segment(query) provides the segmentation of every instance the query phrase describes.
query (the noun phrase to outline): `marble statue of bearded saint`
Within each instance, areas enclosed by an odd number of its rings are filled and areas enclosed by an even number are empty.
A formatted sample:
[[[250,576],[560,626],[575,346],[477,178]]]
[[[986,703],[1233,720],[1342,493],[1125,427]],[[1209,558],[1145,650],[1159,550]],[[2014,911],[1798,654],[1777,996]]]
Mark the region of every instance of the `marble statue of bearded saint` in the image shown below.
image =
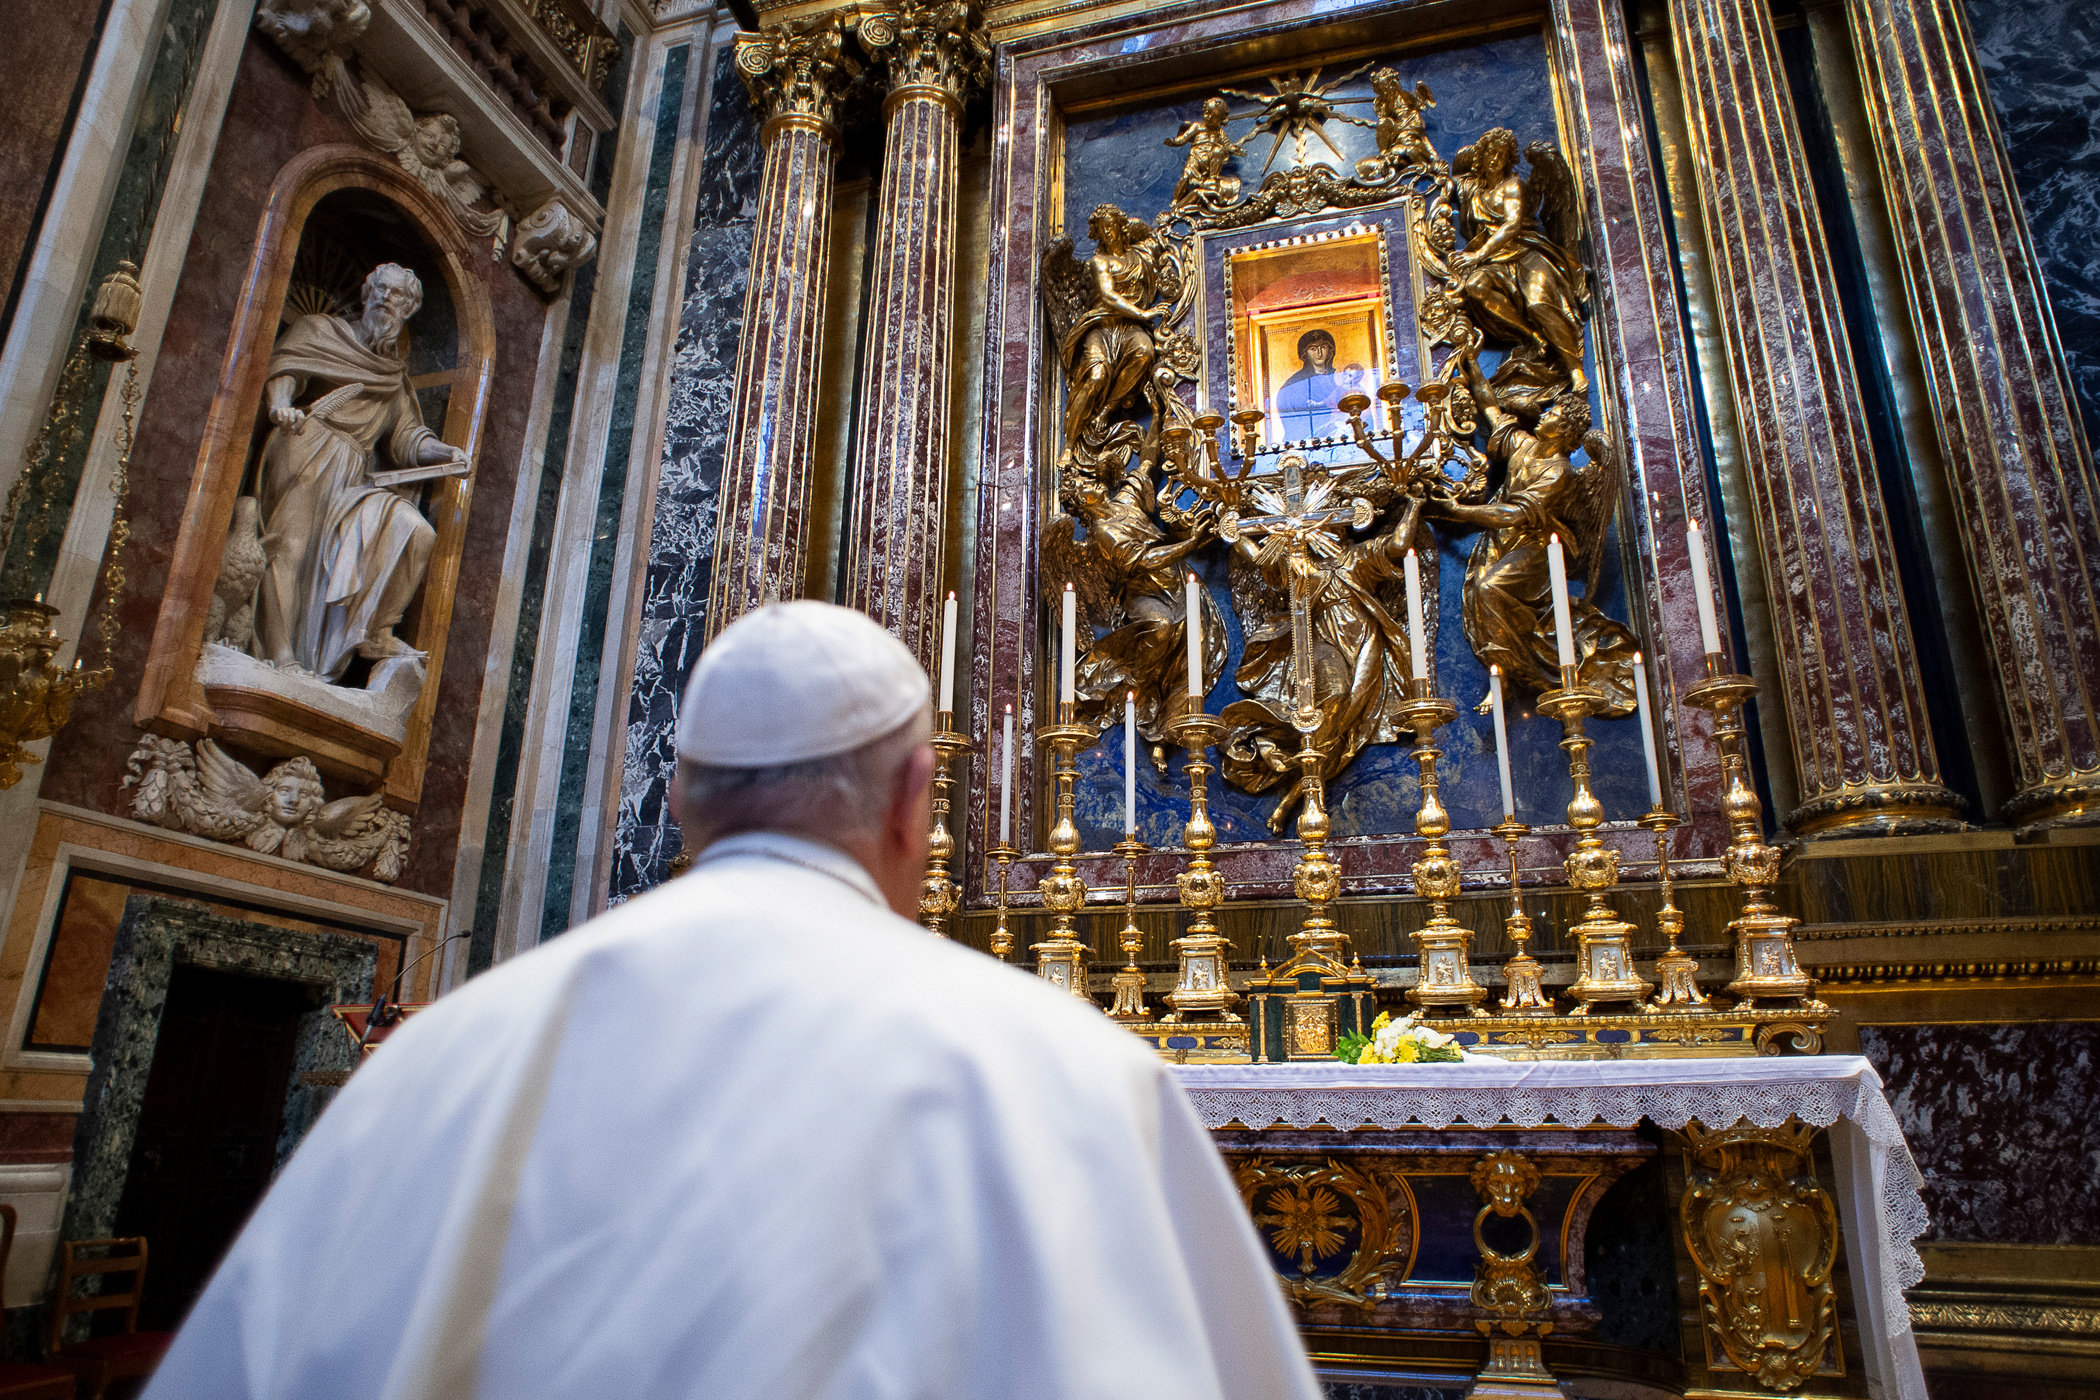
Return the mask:
[[[1121,721],[1126,693],[1135,695],[1139,732],[1158,771],[1166,771],[1169,726],[1188,692],[1185,573],[1187,557],[1216,537],[1199,510],[1183,511],[1160,500],[1147,471],[1137,465],[1112,492],[1093,477],[1074,472],[1060,485],[1060,503],[1068,513],[1055,518],[1044,535],[1044,562],[1059,591],[1065,581],[1073,582],[1081,614],[1079,636],[1086,640],[1075,664],[1075,697],[1082,722],[1112,725]],[[1225,623],[1207,589],[1198,591],[1204,647],[1200,659],[1199,693],[1206,694],[1224,666],[1227,650]],[[1083,542],[1073,524],[1084,526]]]
[[[1511,687],[1543,692],[1560,686],[1548,553],[1549,537],[1561,538],[1570,580],[1584,582],[1584,594],[1570,596],[1570,619],[1581,684],[1604,694],[1603,716],[1617,719],[1636,708],[1631,669],[1638,643],[1628,628],[1603,613],[1591,599],[1601,581],[1608,531],[1619,493],[1619,481],[1601,434],[1591,432],[1588,401],[1571,393],[1550,404],[1531,428],[1505,405],[1470,355],[1464,362],[1474,398],[1484,413],[1490,432],[1488,456],[1506,468],[1505,482],[1491,500],[1471,505],[1433,488],[1424,508],[1428,515],[1482,530],[1468,562],[1461,616],[1468,641],[1482,665],[1499,665]],[[1570,459],[1577,447],[1588,452],[1588,464],[1578,468]]]
[[[1540,141],[1525,152],[1532,166],[1529,180],[1517,176],[1517,138],[1506,128],[1494,128],[1458,154],[1451,163],[1469,241],[1449,259],[1449,275],[1473,319],[1490,337],[1513,341],[1550,355],[1563,375],[1567,392],[1586,393],[1587,381],[1583,365],[1583,304],[1588,279],[1573,257],[1573,180],[1557,151]]]
[[[1436,556],[1431,541],[1417,538],[1423,509],[1420,497],[1407,497],[1395,525],[1361,541],[1343,538],[1333,556],[1312,558],[1318,582],[1311,606],[1314,696],[1320,722],[1311,739],[1322,753],[1321,778],[1332,782],[1369,744],[1401,741],[1394,715],[1406,700],[1411,661],[1405,616],[1404,559],[1410,545],[1419,549],[1427,594],[1434,597]],[[1225,780],[1252,794],[1282,786],[1281,800],[1267,822],[1274,833],[1283,833],[1302,800],[1300,737],[1291,720],[1295,710],[1290,593],[1291,560],[1286,541],[1273,534],[1258,540],[1243,532],[1233,544],[1234,595],[1246,637],[1235,681],[1244,698],[1227,705],[1220,717],[1231,730],[1218,765]]]
[[[258,590],[254,650],[261,659],[336,680],[357,656],[377,661],[420,654],[392,633],[423,580],[435,534],[404,485],[383,484],[376,472],[402,483],[467,472],[469,459],[425,426],[404,363],[394,352],[405,323],[423,302],[420,282],[406,267],[383,263],[365,279],[362,317],[303,316],[286,331],[272,352],[264,394],[272,429],[263,447],[259,489],[267,563]]]

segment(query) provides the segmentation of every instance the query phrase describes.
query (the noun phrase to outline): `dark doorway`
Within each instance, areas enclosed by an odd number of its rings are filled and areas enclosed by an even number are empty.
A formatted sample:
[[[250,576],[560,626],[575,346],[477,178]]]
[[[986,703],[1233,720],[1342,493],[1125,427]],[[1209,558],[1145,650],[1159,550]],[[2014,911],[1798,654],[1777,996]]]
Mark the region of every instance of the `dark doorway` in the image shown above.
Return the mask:
[[[313,991],[303,984],[176,964],[172,971],[115,1232],[148,1239],[149,1272],[138,1325],[145,1331],[177,1327],[272,1178],[301,1019],[314,1008]]]

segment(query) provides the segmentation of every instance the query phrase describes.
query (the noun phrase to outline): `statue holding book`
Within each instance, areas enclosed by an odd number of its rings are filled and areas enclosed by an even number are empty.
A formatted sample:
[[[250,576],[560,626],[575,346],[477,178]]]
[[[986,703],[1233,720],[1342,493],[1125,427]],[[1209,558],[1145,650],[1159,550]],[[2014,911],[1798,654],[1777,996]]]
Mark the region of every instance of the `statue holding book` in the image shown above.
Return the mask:
[[[373,661],[420,660],[420,653],[393,633],[423,580],[436,535],[408,488],[470,470],[469,458],[426,427],[398,347],[404,325],[422,304],[422,286],[410,270],[388,262],[365,278],[360,318],[308,314],[287,329],[272,353],[264,394],[271,429],[262,452],[259,487],[265,563],[256,595],[254,655],[274,665],[337,682],[356,657]]]

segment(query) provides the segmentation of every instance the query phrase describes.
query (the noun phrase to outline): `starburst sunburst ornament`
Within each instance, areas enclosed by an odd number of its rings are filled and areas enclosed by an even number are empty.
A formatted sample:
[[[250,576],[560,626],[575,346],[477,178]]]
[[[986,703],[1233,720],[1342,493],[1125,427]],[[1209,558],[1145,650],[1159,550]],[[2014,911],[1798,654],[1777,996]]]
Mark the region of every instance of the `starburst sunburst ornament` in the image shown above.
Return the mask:
[[[1347,159],[1323,129],[1330,119],[1375,130],[1374,122],[1338,111],[1339,107],[1372,103],[1372,97],[1338,99],[1331,94],[1371,66],[1365,64],[1323,84],[1319,68],[1306,78],[1295,72],[1267,79],[1273,91],[1267,94],[1227,88],[1222,91],[1260,106],[1254,117],[1256,132],[1267,132],[1272,138],[1271,148],[1261,170],[1266,175],[1287,138],[1293,143],[1295,164],[1305,163],[1307,133],[1317,137],[1339,160]]]

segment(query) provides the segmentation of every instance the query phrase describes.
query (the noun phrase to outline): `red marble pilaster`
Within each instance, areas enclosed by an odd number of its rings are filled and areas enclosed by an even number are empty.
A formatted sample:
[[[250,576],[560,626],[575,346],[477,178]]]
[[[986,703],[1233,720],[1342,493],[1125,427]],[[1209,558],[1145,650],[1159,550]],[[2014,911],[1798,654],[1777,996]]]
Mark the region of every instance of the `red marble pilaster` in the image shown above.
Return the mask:
[[[2100,818],[2100,490],[2021,204],[1960,0],[1853,0],[1846,5],[1886,196],[1965,548],[2003,700],[2019,789],[2002,815],[2021,823]]]
[[[1698,172],[1708,245],[1768,588],[1802,804],[1786,820],[1796,832],[1822,834],[1931,829],[1956,819],[1962,800],[1941,783],[1913,642],[1836,287],[1769,11],[1762,0],[1669,0],[1670,20]]]
[[[903,640],[931,673],[935,670],[948,508],[954,263],[957,234],[959,142],[963,97],[984,78],[989,50],[976,17],[957,5],[913,5],[898,14],[864,17],[857,37],[889,65],[884,164],[870,265],[869,294],[840,602],[870,614]]]
[[[837,148],[836,105],[858,67],[844,52],[844,27],[836,20],[766,28],[761,34],[738,36],[735,62],[764,118],[761,136],[764,160],[722,473],[705,635],[710,639],[739,616],[765,602],[800,594],[807,551],[805,521],[815,443],[824,301]]]

